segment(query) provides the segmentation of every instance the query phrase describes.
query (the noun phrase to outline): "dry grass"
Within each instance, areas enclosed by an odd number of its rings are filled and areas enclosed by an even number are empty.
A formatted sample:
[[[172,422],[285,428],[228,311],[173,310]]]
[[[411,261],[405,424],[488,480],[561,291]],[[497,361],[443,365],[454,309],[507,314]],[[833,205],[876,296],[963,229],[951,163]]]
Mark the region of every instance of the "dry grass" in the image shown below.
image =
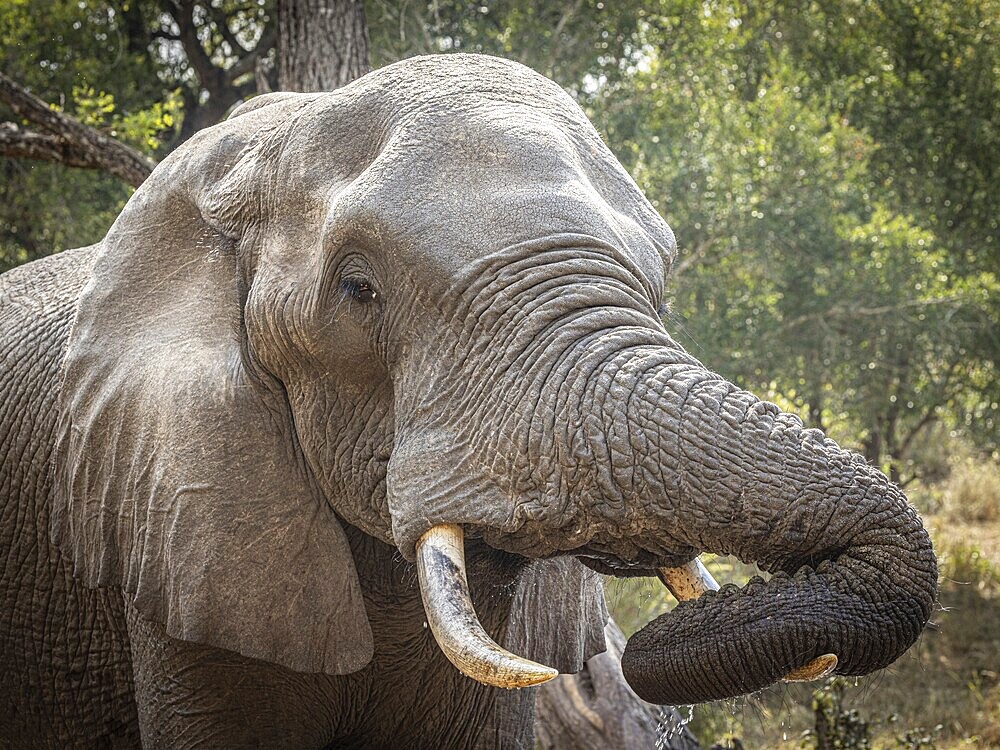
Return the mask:
[[[944,514],[953,522],[977,524],[994,523],[1000,521],[1000,467],[994,462],[978,462],[967,458],[957,463],[944,487]]]

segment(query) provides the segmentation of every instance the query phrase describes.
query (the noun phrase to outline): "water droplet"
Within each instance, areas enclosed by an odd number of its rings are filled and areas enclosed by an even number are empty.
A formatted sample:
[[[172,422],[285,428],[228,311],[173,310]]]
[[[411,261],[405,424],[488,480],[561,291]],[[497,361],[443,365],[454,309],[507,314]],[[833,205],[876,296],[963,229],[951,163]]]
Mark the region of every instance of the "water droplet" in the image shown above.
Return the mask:
[[[667,707],[658,708],[657,737],[655,745],[656,750],[665,750],[668,741],[679,734],[693,719],[693,706],[688,706],[688,716],[684,719],[678,710]]]

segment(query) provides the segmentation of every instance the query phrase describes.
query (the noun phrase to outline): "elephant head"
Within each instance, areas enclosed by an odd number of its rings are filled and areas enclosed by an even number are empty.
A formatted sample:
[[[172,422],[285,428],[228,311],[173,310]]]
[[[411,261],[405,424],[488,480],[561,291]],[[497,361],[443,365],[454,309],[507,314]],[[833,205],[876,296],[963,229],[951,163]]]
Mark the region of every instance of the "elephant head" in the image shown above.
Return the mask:
[[[774,575],[686,601],[633,636],[623,656],[625,674],[640,696],[653,702],[690,703],[755,690],[824,654],[836,654],[842,674],[864,674],[892,662],[914,641],[929,618],[936,591],[936,563],[927,534],[900,490],[854,454],[706,369],[669,337],[657,313],[675,251],[674,236],[603,143],[579,107],[553,83],[516,64],[478,55],[413,58],[375,72],[334,93],[259,96],[170,155],[134,195],[107,236],[80,303],[64,367],[52,533],[85,583],[121,586],[138,610],[177,637],[217,645],[298,669],[339,674],[360,669],[372,655],[372,638],[341,520],[393,546],[408,560],[419,560],[425,604],[443,649],[463,669],[499,685],[532,684],[550,672],[498,648],[480,629],[465,591],[461,539],[474,538],[484,553],[536,559],[577,559],[602,572],[631,577],[690,562],[701,551],[737,555]],[[588,580],[569,574],[565,593],[544,604],[552,617],[579,618]]]

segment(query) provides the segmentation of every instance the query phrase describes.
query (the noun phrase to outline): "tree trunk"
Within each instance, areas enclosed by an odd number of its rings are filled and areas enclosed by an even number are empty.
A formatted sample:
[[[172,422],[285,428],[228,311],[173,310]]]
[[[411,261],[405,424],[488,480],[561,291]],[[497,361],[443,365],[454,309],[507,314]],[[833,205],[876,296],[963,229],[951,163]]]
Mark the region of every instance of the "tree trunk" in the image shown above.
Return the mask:
[[[869,427],[868,435],[863,442],[863,453],[866,460],[871,466],[878,467],[881,465],[882,450],[882,418],[876,415]]]
[[[278,0],[278,85],[280,90],[306,92],[338,89],[369,71],[368,37],[363,0]]]

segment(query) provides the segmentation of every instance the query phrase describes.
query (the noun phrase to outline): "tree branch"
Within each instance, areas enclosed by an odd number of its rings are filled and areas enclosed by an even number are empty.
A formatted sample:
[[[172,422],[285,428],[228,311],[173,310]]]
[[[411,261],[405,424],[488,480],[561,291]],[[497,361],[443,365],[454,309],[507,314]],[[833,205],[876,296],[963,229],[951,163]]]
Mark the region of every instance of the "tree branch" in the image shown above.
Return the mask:
[[[711,237],[705,239],[696,246],[683,257],[673,268],[671,274],[671,281],[674,283],[688,270],[702,259],[716,242],[719,237]],[[729,254],[733,251],[731,247],[721,257]]]
[[[193,69],[197,83],[183,82],[184,98],[184,117],[175,144],[184,141],[200,129],[214,124],[223,119],[229,108],[240,99],[242,87],[233,86],[234,80],[227,70],[215,64],[210,53],[203,44],[199,32],[206,29],[199,23],[207,23],[209,19],[196,19],[195,8],[204,8],[194,0],[159,0],[160,8],[172,19],[178,30],[181,45],[184,50],[188,65]],[[247,72],[254,72],[252,64]],[[202,97],[206,91],[208,95],[207,100]]]
[[[202,86],[207,89],[211,97],[222,100],[224,90],[228,84],[225,72],[214,65],[199,38],[197,25],[194,19],[195,0],[182,0],[176,4],[163,0],[161,6],[171,15],[179,30],[180,40],[189,63],[195,71]]]
[[[257,69],[258,61],[272,49],[276,40],[276,35],[273,30],[269,30],[260,39],[254,49],[248,52],[229,68],[226,71],[226,75],[229,81],[233,82],[244,75],[255,72]]]
[[[565,10],[553,31],[550,38],[551,42],[550,52],[547,62],[545,71],[549,76],[553,75],[555,66],[560,56],[562,44],[561,39],[562,34],[567,24],[573,16],[577,14],[583,5],[583,0],[576,0],[575,4]]]
[[[11,122],[1,122],[0,127],[0,153],[9,158],[27,159],[56,162],[72,166],[87,166],[81,156],[54,136],[23,130]]]
[[[254,82],[257,95],[273,91],[268,77],[272,67],[264,57],[257,57],[255,64],[254,75]]]
[[[945,297],[926,300],[910,300],[898,304],[886,305],[878,307],[858,307],[852,308],[836,305],[824,311],[802,315],[786,321],[772,333],[782,332],[808,322],[827,319],[840,318],[848,320],[855,318],[878,316],[899,312],[911,308],[922,308],[962,301],[961,295],[950,295]]]
[[[241,56],[245,54],[249,51],[241,44],[236,36],[231,30],[229,26],[229,19],[223,11],[221,7],[217,7],[209,0],[203,6],[208,12],[219,31],[224,41],[228,43],[234,56]]]
[[[906,455],[912,443],[922,430],[937,419],[935,409],[946,402],[948,398],[948,387],[959,368],[960,360],[955,360],[949,366],[941,382],[937,387],[938,396],[929,406],[921,418],[906,434],[898,450],[899,457],[901,458]]]
[[[24,130],[14,123],[0,123],[0,154],[14,158],[28,158],[59,163],[74,167],[104,170],[137,188],[155,167],[156,162],[127,145],[94,129],[55,109],[4,75],[0,72],[0,99],[18,115],[48,133],[40,133]]]
[[[170,41],[180,41],[182,37],[168,30],[162,29],[151,31],[151,37],[155,39],[162,39]]]

